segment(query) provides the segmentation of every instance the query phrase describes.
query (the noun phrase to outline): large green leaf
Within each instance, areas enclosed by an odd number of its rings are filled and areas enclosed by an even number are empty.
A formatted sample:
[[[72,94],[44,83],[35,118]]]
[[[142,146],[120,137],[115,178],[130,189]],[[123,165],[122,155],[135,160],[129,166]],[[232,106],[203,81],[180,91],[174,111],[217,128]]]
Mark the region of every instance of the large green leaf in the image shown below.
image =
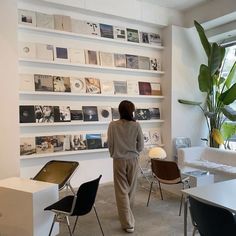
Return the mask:
[[[236,84],[232,84],[234,85],[232,86],[227,90],[219,96],[219,100],[223,102],[223,104],[228,105],[235,101],[236,99]]]
[[[232,121],[236,121],[236,111],[234,110],[229,106],[224,106],[222,109],[222,111],[225,116],[226,117],[230,120]]]
[[[196,28],[201,41],[203,47],[208,58],[210,57],[211,51],[211,45],[208,40],[205,34],[205,32],[202,26],[196,21],[194,21],[195,28]]]
[[[210,70],[209,67],[203,64],[200,67],[199,75],[198,78],[199,88],[201,92],[210,92],[212,89],[213,81],[210,74]]]
[[[188,100],[178,99],[178,102],[186,105],[196,105],[200,106],[202,102],[190,101]]]
[[[230,123],[226,122],[222,125],[221,130],[221,132],[225,140],[229,139],[230,138],[234,135],[236,134],[236,124],[234,123]]]
[[[232,84],[236,83],[236,62],[235,60],[234,64],[231,69],[230,72],[227,77],[225,83],[226,87],[229,88]]]

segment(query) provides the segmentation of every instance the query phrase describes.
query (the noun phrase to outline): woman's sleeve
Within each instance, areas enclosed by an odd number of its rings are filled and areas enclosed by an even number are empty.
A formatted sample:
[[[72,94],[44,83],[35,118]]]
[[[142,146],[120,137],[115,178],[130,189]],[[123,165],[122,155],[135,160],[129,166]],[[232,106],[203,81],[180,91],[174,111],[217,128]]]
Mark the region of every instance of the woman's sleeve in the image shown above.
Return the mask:
[[[108,148],[111,156],[112,156],[113,150],[113,136],[111,124],[110,122],[108,129],[107,136],[108,140],[107,138],[108,146]]]
[[[140,152],[143,150],[144,146],[144,139],[142,130],[140,125],[138,123],[138,130],[137,145],[137,151]]]

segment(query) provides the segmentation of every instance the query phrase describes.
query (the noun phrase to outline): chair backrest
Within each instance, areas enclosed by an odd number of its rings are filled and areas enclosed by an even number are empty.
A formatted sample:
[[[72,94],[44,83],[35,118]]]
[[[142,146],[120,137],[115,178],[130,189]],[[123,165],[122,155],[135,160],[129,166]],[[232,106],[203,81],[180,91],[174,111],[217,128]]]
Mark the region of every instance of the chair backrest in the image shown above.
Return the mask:
[[[175,161],[168,161],[152,158],[154,159],[151,159],[152,172],[161,183],[170,184],[175,184],[180,182],[181,180],[180,170],[179,169]]]
[[[74,210],[72,214],[77,216],[84,215],[90,212],[94,204],[97,193],[98,188],[100,179],[101,179],[102,175],[101,174],[98,178],[88,182],[82,184],[79,188],[77,192],[77,198]]]
[[[48,182],[58,184],[60,190],[65,187],[66,184],[68,183],[75,172],[75,171],[79,165],[79,163],[75,161],[65,161],[57,160],[54,160],[47,162],[42,168],[36,175],[36,176],[31,179],[41,181]]]
[[[233,214],[229,211],[225,209],[205,203],[196,199],[192,197],[189,197],[190,208],[190,212],[193,220],[196,224],[200,235],[207,236],[220,236],[224,235],[231,236],[236,235],[236,223]]]

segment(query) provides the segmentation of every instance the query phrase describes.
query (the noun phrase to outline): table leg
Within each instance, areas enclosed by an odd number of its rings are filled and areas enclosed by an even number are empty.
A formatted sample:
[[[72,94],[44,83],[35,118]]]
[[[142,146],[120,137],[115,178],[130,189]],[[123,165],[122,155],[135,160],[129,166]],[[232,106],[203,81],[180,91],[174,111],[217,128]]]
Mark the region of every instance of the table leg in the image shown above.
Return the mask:
[[[189,197],[185,196],[184,209],[184,236],[187,236],[187,219],[188,205],[188,198]]]

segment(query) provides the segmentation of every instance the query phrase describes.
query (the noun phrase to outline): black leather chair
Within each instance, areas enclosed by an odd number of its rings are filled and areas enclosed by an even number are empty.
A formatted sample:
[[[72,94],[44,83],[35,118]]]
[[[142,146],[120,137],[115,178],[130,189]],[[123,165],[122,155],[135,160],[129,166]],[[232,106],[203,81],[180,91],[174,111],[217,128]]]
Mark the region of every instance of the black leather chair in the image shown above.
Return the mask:
[[[78,219],[78,217],[84,215],[88,214],[91,210],[93,208],[95,212],[96,216],[98,222],[103,236],[104,236],[104,233],[94,204],[97,193],[98,188],[100,179],[101,179],[102,175],[101,174],[98,178],[88,182],[82,184],[79,188],[76,195],[72,195],[68,196],[65,197],[53,204],[45,208],[44,210],[48,211],[47,210],[51,211],[55,213],[52,225],[50,230],[49,235],[50,236],[55,223],[56,222],[61,222],[66,223],[70,234],[72,236],[74,232]],[[76,216],[76,218],[72,231],[70,227],[69,216]]]
[[[201,201],[190,196],[189,197],[189,206],[190,212],[194,226],[195,227],[196,227],[198,231],[201,236],[235,236],[236,234],[236,217],[229,210],[208,204]]]

